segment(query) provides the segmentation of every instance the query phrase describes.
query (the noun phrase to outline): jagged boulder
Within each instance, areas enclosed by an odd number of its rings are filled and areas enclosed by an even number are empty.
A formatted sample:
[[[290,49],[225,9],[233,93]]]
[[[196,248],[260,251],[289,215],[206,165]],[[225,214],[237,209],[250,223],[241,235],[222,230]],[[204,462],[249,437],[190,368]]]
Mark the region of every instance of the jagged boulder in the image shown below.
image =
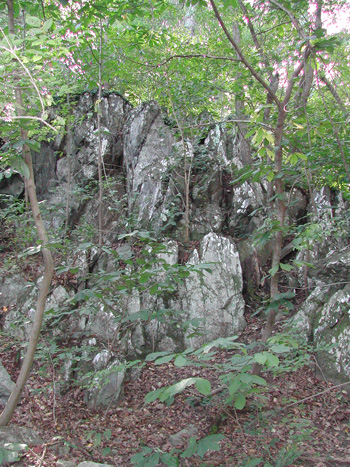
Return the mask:
[[[350,257],[350,247],[342,251],[333,253],[323,260],[316,263],[316,267],[310,273],[317,285],[311,294],[301,307],[292,322],[292,326],[317,346],[318,362],[324,374],[331,380],[345,382],[350,379]]]
[[[42,445],[44,442],[37,432],[31,428],[24,427],[13,425],[0,427],[0,448],[4,457],[5,462],[12,463],[17,462],[20,458],[30,446]]]
[[[153,228],[157,229],[162,220],[161,213],[167,192],[170,188],[168,176],[168,171],[171,164],[171,155],[175,141],[168,127],[164,124],[160,107],[156,102],[152,101],[138,107],[131,112],[124,130],[124,164],[126,172],[129,214],[135,216],[139,226],[148,227],[152,224]]]
[[[15,386],[6,370],[0,361],[0,405],[5,405],[11,393]]]
[[[191,347],[198,347],[204,343],[218,338],[231,336],[245,327],[244,312],[244,302],[242,294],[243,281],[239,255],[234,243],[227,238],[218,235],[214,233],[209,233],[201,240],[199,251],[194,250],[188,262],[194,265],[211,263],[211,272],[204,271],[203,276],[193,273],[185,280],[184,285],[179,288],[178,302],[173,304],[176,309],[180,306],[189,320],[197,319],[202,320],[201,326],[203,335],[196,335],[186,339],[186,346]]]
[[[85,400],[89,408],[104,408],[117,406],[123,394],[123,384],[125,379],[126,371],[124,367],[119,360],[116,360],[104,370],[100,370],[93,379],[88,390],[85,393]],[[95,360],[95,368],[98,369],[105,366],[104,355],[99,359]]]

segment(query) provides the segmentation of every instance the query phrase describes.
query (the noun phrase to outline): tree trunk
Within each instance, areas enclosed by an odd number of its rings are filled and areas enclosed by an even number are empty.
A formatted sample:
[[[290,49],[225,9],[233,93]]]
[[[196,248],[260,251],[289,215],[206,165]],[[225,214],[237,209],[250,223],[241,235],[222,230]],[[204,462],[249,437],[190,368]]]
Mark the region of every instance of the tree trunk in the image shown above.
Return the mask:
[[[50,250],[45,247],[48,242],[48,238],[45,226],[42,219],[37,199],[30,148],[26,145],[23,145],[23,156],[26,164],[29,170],[29,178],[27,178],[27,185],[28,195],[34,220],[39,238],[42,243],[42,251],[45,269],[43,279],[40,286],[39,296],[37,300],[36,311],[27,350],[15,387],[8,400],[0,417],[0,426],[4,426],[9,423],[16,408],[29,375],[32,365],[41,329],[45,309],[45,305],[50,286],[54,271],[54,262]],[[8,0],[8,17],[9,33],[14,35],[14,11],[13,0]],[[21,89],[18,86],[15,90],[15,97],[19,115],[23,115],[23,102]],[[21,127],[21,140],[28,140],[27,131]]]

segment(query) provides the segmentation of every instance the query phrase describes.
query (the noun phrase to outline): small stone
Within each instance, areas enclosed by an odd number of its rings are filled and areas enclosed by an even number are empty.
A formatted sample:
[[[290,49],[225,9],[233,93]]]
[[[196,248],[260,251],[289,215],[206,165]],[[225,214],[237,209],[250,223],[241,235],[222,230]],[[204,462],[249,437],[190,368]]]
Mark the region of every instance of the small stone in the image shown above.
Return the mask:
[[[188,427],[169,437],[168,441],[171,445],[175,447],[179,447],[183,445],[186,438],[189,438],[198,434],[198,428],[192,424],[188,426]]]
[[[56,467],[76,467],[76,463],[72,461],[58,460],[56,463]]]

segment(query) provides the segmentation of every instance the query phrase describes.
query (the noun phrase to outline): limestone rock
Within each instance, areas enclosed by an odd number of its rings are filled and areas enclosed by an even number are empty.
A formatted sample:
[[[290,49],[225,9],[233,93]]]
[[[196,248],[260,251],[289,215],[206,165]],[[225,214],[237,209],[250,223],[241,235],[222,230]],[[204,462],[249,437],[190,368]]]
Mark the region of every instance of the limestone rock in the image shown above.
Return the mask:
[[[11,393],[15,386],[6,370],[0,361],[0,405],[5,405]]]
[[[85,461],[78,464],[77,467],[113,467],[109,464],[95,463],[96,462],[86,461]]]
[[[191,424],[189,426],[184,429],[183,429],[175,434],[171,435],[168,440],[171,445],[176,448],[181,447],[184,445],[185,440],[188,440],[191,436],[195,436],[198,435],[198,431],[199,431],[197,427]]]
[[[245,321],[243,316],[244,310],[244,301],[242,295],[242,272],[238,252],[233,242],[226,238],[210,232],[203,239],[200,245],[200,251],[195,250],[189,260],[189,264],[196,265],[203,263],[211,263],[211,273],[204,271],[201,278],[195,271],[186,279],[184,285],[179,288],[179,301],[189,320],[197,319],[202,320],[201,328],[204,332],[204,336],[197,335],[187,339],[187,346],[197,347],[207,342],[218,338],[231,336],[245,327]]]
[[[159,105],[153,101],[147,104],[143,104],[131,112],[124,131],[124,164],[127,176],[127,187],[129,212],[134,214],[139,225],[146,228],[152,220],[155,224],[155,227],[159,226],[160,214],[158,210],[164,201],[164,194],[168,188],[167,176],[172,148],[174,142],[173,137],[168,127],[164,124]]]
[[[85,399],[89,408],[106,408],[111,406],[113,407],[117,406],[123,393],[123,384],[125,379],[126,371],[119,360],[116,360],[104,370],[100,372],[94,377],[91,388],[86,391],[85,395]]]
[[[42,445],[44,442],[41,438],[36,431],[30,428],[11,425],[4,427],[0,427],[0,446],[4,451],[5,456],[5,460],[9,463],[17,462],[22,452],[24,453],[28,448],[28,446]]]
[[[58,459],[56,463],[56,467],[76,467],[76,463],[73,461],[67,461]]]
[[[350,275],[350,247],[340,252],[334,253],[318,263],[312,274],[314,280],[318,285],[302,306],[292,321],[292,326],[304,336],[309,338],[315,344],[319,358],[318,362],[324,374],[330,379],[336,381],[348,381],[350,377],[350,287],[349,283]]]

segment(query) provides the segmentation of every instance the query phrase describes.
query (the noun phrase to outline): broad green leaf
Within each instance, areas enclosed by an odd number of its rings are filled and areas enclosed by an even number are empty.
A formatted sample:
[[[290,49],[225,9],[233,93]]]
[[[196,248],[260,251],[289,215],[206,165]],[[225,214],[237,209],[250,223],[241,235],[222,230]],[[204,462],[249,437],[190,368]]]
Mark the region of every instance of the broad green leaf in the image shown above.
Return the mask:
[[[279,364],[279,358],[276,356],[272,354],[268,353],[267,356],[267,361],[266,363],[268,367],[277,367]]]
[[[265,134],[265,138],[269,143],[274,144],[275,138],[273,134],[271,132],[267,131]]]
[[[289,272],[290,271],[294,269],[294,267],[293,266],[288,264],[280,263],[280,267],[281,269]]]
[[[147,457],[147,459],[144,464],[141,464],[145,467],[154,467],[159,465],[160,457],[160,453],[153,453],[151,456]]]
[[[258,363],[262,365],[267,361],[267,357],[265,353],[258,353],[254,355],[254,360]]]
[[[43,25],[43,30],[46,32],[50,29],[53,23],[53,21],[51,17],[50,19],[46,20]]]
[[[235,399],[235,401],[234,405],[236,409],[241,410],[245,407],[246,403],[246,399],[243,393],[238,393]]]
[[[188,443],[188,447],[187,448],[180,456],[182,458],[186,458],[190,457],[196,453],[197,449],[197,442],[195,437],[191,437]]]
[[[279,265],[278,265],[274,267],[269,270],[269,272],[272,278],[273,277],[274,277],[276,273],[277,273],[279,269]]]
[[[177,357],[174,362],[174,365],[178,367],[182,367],[186,365],[187,363],[187,359],[181,355]]]
[[[246,373],[242,373],[240,376],[240,380],[244,383],[246,384],[250,384],[252,381],[252,376]]]
[[[158,399],[164,390],[164,388],[160,388],[156,390],[148,393],[145,397],[145,403],[148,404],[152,402],[153,402]]]
[[[265,379],[261,377],[256,375],[252,375],[252,383],[264,386],[268,385],[267,384],[267,383]]]
[[[229,387],[229,394],[232,395],[236,393],[241,386],[241,383],[239,379],[239,376],[237,376],[231,383]]]
[[[270,347],[271,351],[272,351],[276,353],[286,353],[290,352],[291,348],[287,346],[282,344],[275,344]]]
[[[159,287],[159,285],[157,284],[155,284],[151,286],[149,290],[149,293],[152,295],[154,295],[157,291]]]
[[[172,397],[179,393],[183,392],[183,390],[192,385],[195,384],[198,378],[187,378],[165,389],[160,398],[161,401],[165,401],[168,397]]]
[[[159,358],[155,361],[155,365],[160,365],[165,363],[169,363],[174,357],[174,354],[170,354],[172,355],[167,355],[163,357]]]
[[[41,20],[39,18],[31,16],[26,16],[26,23],[30,26],[36,27],[37,28],[41,27]]]
[[[173,455],[170,453],[163,453],[161,456],[160,460],[166,465],[169,467],[177,467],[180,465],[179,462],[178,458],[177,458]]]
[[[204,457],[205,453],[209,450],[215,451],[219,451],[221,448],[219,442],[226,438],[224,436],[220,434],[214,434],[212,435],[207,436],[204,438],[199,440],[198,443],[197,454],[202,458]]]
[[[199,392],[204,395],[209,395],[211,391],[211,383],[206,379],[200,378],[196,381],[195,385],[198,391]]]
[[[145,360],[148,361],[153,361],[160,357],[167,355],[169,355],[169,352],[165,351],[161,351],[163,352],[158,352],[152,353],[147,355]]]

